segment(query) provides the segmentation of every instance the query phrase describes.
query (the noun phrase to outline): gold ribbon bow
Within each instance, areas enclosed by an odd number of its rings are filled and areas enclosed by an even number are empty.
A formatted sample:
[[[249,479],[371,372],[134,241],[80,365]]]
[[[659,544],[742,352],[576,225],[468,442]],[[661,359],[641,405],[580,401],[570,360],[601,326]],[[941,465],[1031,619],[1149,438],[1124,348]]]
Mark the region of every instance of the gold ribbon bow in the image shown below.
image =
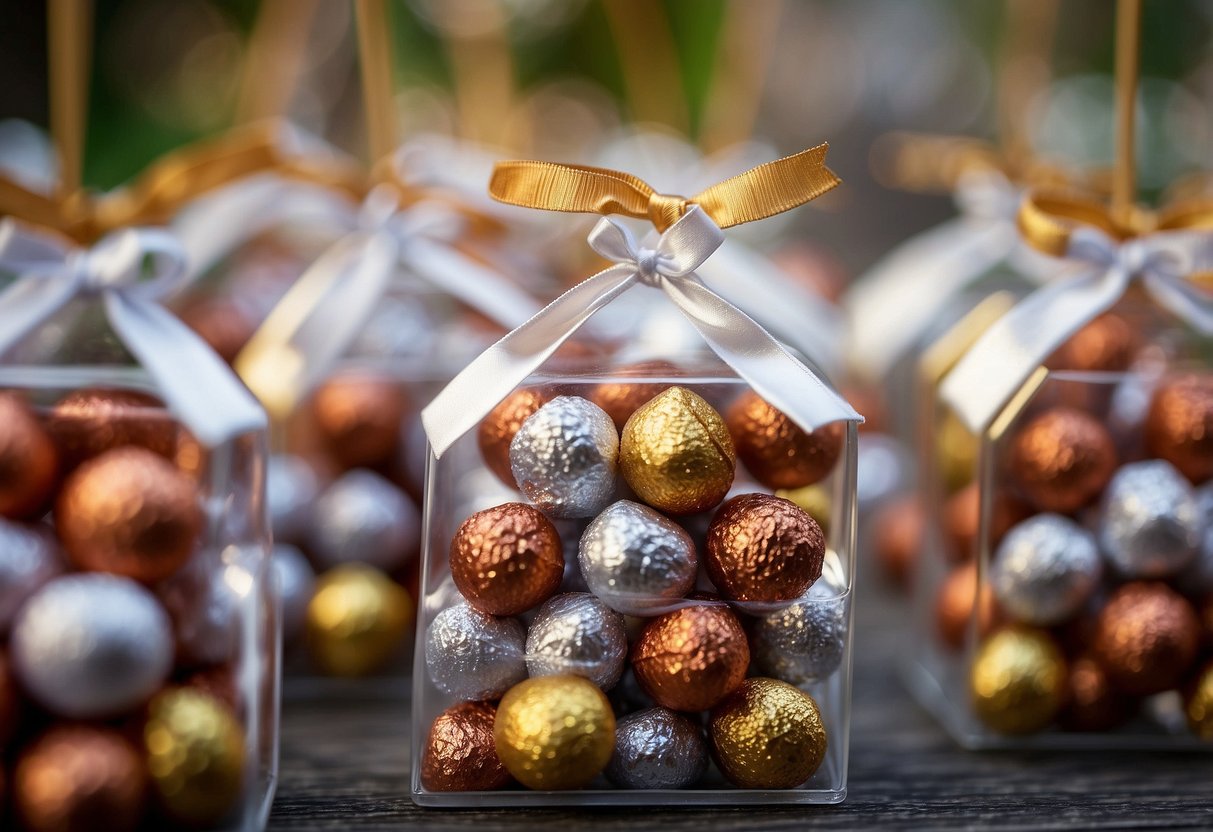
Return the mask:
[[[759,166],[710,187],[690,198],[660,193],[638,177],[609,169],[536,161],[505,161],[496,164],[488,189],[492,198],[508,204],[554,211],[620,215],[649,220],[663,233],[686,212],[689,205],[696,204],[721,228],[766,218],[809,202],[837,186],[842,181],[824,164],[829,144],[823,144]]]
[[[209,191],[257,172],[273,171],[290,178],[333,187],[357,196],[365,192],[364,178],[353,167],[338,160],[309,160],[283,152],[278,124],[267,122],[236,129],[215,138],[200,141],[162,156],[128,185],[101,195],[81,193],[64,198],[52,197],[30,190],[8,178],[0,177],[0,216],[12,216],[53,229],[83,243],[90,243],[116,228],[139,224],[163,224],[185,203]]]
[[[1029,192],[1022,202],[1017,219],[1019,229],[1026,242],[1043,253],[1057,257],[1064,256],[1075,228],[1086,225],[1095,228],[1120,241],[1157,232],[1184,230],[1213,230],[1213,197],[1197,197],[1178,200],[1156,211],[1136,206],[1126,220],[1118,220],[1105,202],[1091,196],[1075,192],[1039,190]]]

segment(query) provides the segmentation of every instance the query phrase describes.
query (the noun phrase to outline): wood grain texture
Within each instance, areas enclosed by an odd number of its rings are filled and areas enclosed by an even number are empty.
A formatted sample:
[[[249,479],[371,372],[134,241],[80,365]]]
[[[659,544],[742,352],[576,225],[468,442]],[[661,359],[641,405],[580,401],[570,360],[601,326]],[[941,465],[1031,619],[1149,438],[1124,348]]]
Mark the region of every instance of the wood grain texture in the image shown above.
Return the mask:
[[[904,616],[897,605],[876,587],[860,587],[849,800],[841,806],[726,810],[420,810],[408,799],[408,707],[405,701],[352,696],[338,702],[292,701],[284,704],[281,779],[271,830],[391,830],[409,827],[428,830],[636,830],[660,827],[670,832],[714,832],[774,830],[883,828],[894,829],[1030,828],[1034,829],[1213,828],[1213,755],[1185,754],[1025,753],[969,753],[959,750],[906,695],[892,668],[898,645],[891,635],[904,629]]]

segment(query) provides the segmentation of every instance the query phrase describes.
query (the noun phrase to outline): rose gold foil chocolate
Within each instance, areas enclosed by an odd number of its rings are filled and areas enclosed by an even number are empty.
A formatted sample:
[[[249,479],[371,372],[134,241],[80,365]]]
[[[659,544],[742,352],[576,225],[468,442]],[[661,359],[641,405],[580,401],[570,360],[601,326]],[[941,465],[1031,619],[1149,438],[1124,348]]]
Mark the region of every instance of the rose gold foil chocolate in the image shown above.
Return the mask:
[[[1122,317],[1114,313],[1105,313],[1084,326],[1059,347],[1046,363],[1051,369],[1090,372],[1122,372],[1130,368],[1139,340],[1132,326]]]
[[[1122,586],[1114,592],[1099,615],[1092,653],[1114,684],[1129,695],[1145,696],[1170,690],[1179,685],[1196,660],[1200,642],[1200,623],[1190,603],[1163,583],[1133,582]]]
[[[179,435],[182,431],[157,398],[141,392],[119,389],[90,388],[69,393],[54,406],[48,418],[47,429],[59,450],[65,468],[72,469],[85,460],[120,446],[132,445],[144,448],[172,460],[177,452]]]
[[[203,520],[197,489],[191,479],[162,457],[143,448],[128,446],[111,450],[82,464],[65,482],[55,508],[56,527],[68,557],[80,569],[113,573],[149,583],[161,580],[176,572],[189,558],[198,542]]]
[[[940,586],[936,597],[935,614],[937,634],[944,645],[953,651],[962,649],[975,613],[975,606],[978,595],[978,583],[976,561],[970,561],[954,568]],[[983,636],[993,631],[999,617],[991,587],[987,584],[981,588],[981,605],[979,627],[979,634]]]
[[[551,397],[539,388],[524,388],[516,390],[495,406],[481,422],[478,431],[478,443],[485,463],[502,482],[511,487],[517,487],[511,468],[509,454],[510,444],[525,420],[540,409]]]
[[[739,687],[745,678],[750,656],[747,638],[736,615],[726,604],[694,604],[654,618],[646,625],[632,651],[632,665],[637,680],[646,693],[659,704],[677,711],[701,711],[712,707]]]
[[[515,615],[539,605],[558,590],[563,578],[564,560],[559,533],[546,516],[532,506],[519,503],[508,503],[472,514],[458,529],[451,544],[450,563],[453,581],[472,607],[494,615]]]
[[[1010,444],[1009,475],[1025,497],[1040,510],[1071,513],[1094,501],[1111,479],[1117,464],[1116,450],[1108,430],[1096,419],[1081,410],[1059,406],[1040,413],[1022,427]]]
[[[495,706],[486,702],[463,702],[450,707],[437,717],[431,727],[421,761],[421,781],[424,788],[431,791],[484,791],[504,788],[512,780],[496,752],[494,734]]]
[[[394,459],[400,443],[409,403],[401,385],[393,379],[362,373],[349,373],[331,377],[317,389],[311,401],[311,412],[324,444],[335,460],[345,468],[389,466]]]
[[[1213,476],[1213,375],[1201,373],[1189,373],[1170,378],[1161,385],[1154,395],[1145,422],[1146,445],[1149,453],[1171,463],[1197,485]]]
[[[874,516],[872,532],[873,550],[886,576],[896,585],[904,589],[909,589],[912,575],[920,555],[925,529],[925,513],[920,499],[912,494],[881,505]]]
[[[844,423],[831,423],[811,432],[805,431],[751,390],[740,396],[727,411],[726,419],[738,458],[754,478],[769,489],[796,488],[817,482],[826,477],[836,464],[842,450],[845,433]]]
[[[786,601],[798,598],[821,576],[825,550],[824,534],[815,520],[789,500],[764,494],[744,494],[729,500],[716,513],[708,529],[705,564],[711,581],[727,599],[739,601]]]
[[[32,515],[45,507],[56,481],[58,466],[58,456],[52,441],[23,400],[15,394],[3,393],[0,397],[0,517],[21,518]]]
[[[186,308],[181,314],[181,320],[204,340],[226,363],[231,364],[255,332],[257,325],[256,321],[238,304],[226,299],[218,298],[196,302]]]
[[[138,827],[144,811],[147,788],[147,776],[143,760],[132,744],[115,731],[83,725],[62,725],[51,729],[19,755],[13,777],[13,801],[24,828],[32,832],[124,832]]]
[[[588,398],[604,410],[611,418],[621,432],[629,417],[645,403],[672,386],[669,382],[651,382],[638,380],[634,382],[604,382],[593,388]],[[634,375],[638,376],[675,375],[679,373],[677,366],[669,362],[657,360],[631,365],[619,369],[614,372],[622,376]]]
[[[1061,715],[1061,722],[1064,728],[1071,731],[1096,732],[1109,731],[1125,723],[1134,715],[1136,708],[1134,700],[1120,691],[1112,684],[1102,666],[1090,656],[1083,656],[1069,663],[1067,704]]]

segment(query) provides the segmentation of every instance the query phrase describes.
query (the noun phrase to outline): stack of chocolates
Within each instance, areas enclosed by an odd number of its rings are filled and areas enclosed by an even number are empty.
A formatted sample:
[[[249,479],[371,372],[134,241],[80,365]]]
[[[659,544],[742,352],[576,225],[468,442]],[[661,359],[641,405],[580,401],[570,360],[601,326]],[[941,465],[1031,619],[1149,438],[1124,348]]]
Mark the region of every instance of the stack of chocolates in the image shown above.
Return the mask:
[[[421,522],[418,506],[425,449],[409,441],[409,427],[417,420],[414,406],[403,381],[369,367],[339,369],[318,387],[293,418],[291,435],[302,440],[290,443],[306,453],[273,455],[270,459],[266,495],[275,539],[272,561],[282,598],[284,639],[287,649],[305,647],[310,667],[332,676],[361,676],[384,671],[399,663],[413,623],[413,600],[405,584],[414,581]]]
[[[1105,372],[1129,364],[1134,337],[1117,315],[1107,315],[1082,329],[1049,363],[1056,366],[1103,370],[1094,374],[1054,370],[992,448],[997,472],[983,516],[981,487],[975,482],[953,495],[943,512],[945,535],[957,563],[935,594],[936,636],[947,651],[974,647],[967,669],[968,699],[979,722],[998,734],[1025,735],[1051,730],[1069,732],[1185,732],[1213,738],[1213,632],[1210,628],[1213,579],[1213,374],[1171,368],[1153,376],[1141,372],[1140,358],[1130,373]],[[978,558],[989,557],[979,581]],[[1102,355],[1105,367],[1085,367]]]
[[[64,392],[43,389],[0,392],[0,635],[0,733],[16,819],[28,830],[172,828],[234,824],[256,812],[258,780],[268,768],[274,741],[272,658],[277,639],[262,570],[265,536],[255,484],[263,461],[257,435],[246,435],[215,449],[205,449],[151,395],[133,389],[91,388]]]
[[[827,788],[815,777],[828,755],[843,755],[850,612],[849,543],[829,544],[821,522],[796,502],[773,493],[847,493],[836,470],[847,449],[842,423],[807,432],[734,378],[710,378],[664,363],[643,380],[635,368],[604,378],[567,379],[520,387],[494,408],[464,446],[467,469],[490,469],[513,496],[471,515],[445,518],[431,509],[424,630],[420,638],[416,795],[510,789],[561,790],[585,788],[626,790]]]

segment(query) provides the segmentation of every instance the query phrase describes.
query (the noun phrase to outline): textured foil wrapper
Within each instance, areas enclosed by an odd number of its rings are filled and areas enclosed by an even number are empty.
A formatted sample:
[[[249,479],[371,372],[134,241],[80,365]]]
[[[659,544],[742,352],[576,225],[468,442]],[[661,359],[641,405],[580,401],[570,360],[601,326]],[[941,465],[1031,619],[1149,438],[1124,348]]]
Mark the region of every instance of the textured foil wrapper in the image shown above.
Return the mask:
[[[1012,528],[998,547],[990,572],[990,580],[994,594],[1002,609],[1020,622],[1040,626],[1050,626],[1061,623],[1081,612],[1100,585],[1102,574],[1102,562],[1094,536],[1084,528],[1061,515],[1041,513]]]
[[[46,427],[59,451],[63,467],[70,469],[91,458],[118,447],[131,445],[144,448],[170,460],[176,457],[180,428],[159,400],[148,394],[132,390],[94,388],[74,391],[56,403],[49,414]]]
[[[437,717],[431,726],[421,760],[421,784],[428,791],[480,791],[502,789],[512,780],[497,754],[493,732],[496,710],[495,706],[486,702],[463,702],[450,707]]]
[[[526,664],[531,677],[558,675],[574,675],[587,678],[604,691],[613,687],[619,680],[628,651],[627,635],[623,616],[589,593],[568,593],[555,596],[542,605],[528,628],[526,644]]]
[[[841,455],[846,428],[842,422],[831,423],[811,432],[803,430],[784,414],[752,391],[745,391],[728,409],[726,419],[738,458],[757,481],[769,489],[793,489],[813,484],[825,478],[833,469]]]
[[[578,555],[581,573],[589,590],[613,609],[628,615],[644,615],[663,611],[694,588],[698,566],[698,559],[693,541],[683,528],[650,508],[631,501],[621,500],[611,505],[589,524],[581,538]]]
[[[109,572],[147,583],[165,579],[184,565],[194,551],[204,523],[197,489],[192,479],[162,457],[141,447],[127,446],[108,451],[80,465],[64,484],[55,506],[55,524],[66,553],[73,564],[84,570]]]
[[[619,452],[619,435],[609,416],[600,408],[588,400],[573,396],[557,396],[523,422],[510,444],[510,462],[514,479],[525,496],[543,511],[557,518],[591,517],[603,509],[614,496]]]
[[[620,466],[627,483],[645,503],[671,514],[684,515],[707,511],[721,502],[729,491],[735,474],[736,453],[725,422],[710,404],[692,391],[679,387],[671,387],[647,402],[630,417],[622,433],[620,448]]]
[[[710,723],[710,734],[717,764],[725,778],[741,788],[760,789],[795,788],[809,779],[824,761],[828,743],[827,732],[817,703],[809,695],[786,683],[768,678],[750,678],[712,712]]]
[[[388,466],[392,463],[398,449],[409,404],[401,384],[393,379],[360,372],[352,372],[335,376],[324,382],[316,391],[311,401],[312,416],[330,454],[345,468]]]
[[[708,765],[708,747],[699,724],[667,708],[655,707],[625,716],[617,721],[615,748],[604,774],[617,787],[629,789],[679,789],[694,785],[704,776]]]
[[[710,708],[736,689],[744,679],[750,660],[748,641],[736,615],[726,604],[702,602],[650,619],[632,650],[632,668],[641,687],[660,705],[679,711],[701,711]]]
[[[1167,379],[1155,392],[1148,409],[1144,426],[1147,448],[1151,454],[1170,462],[1194,483],[1201,483],[1213,476],[1213,375],[1206,373],[1185,373]]]
[[[1187,600],[1164,584],[1151,582],[1134,582],[1123,585],[1114,592],[1098,616],[1093,643],[1093,654],[1118,688],[1132,695],[1147,696],[1176,688],[1190,671],[1198,655],[1201,641],[1200,623],[1195,611]]]
[[[101,574],[76,574],[53,579],[29,599],[14,622],[10,641],[14,669],[25,690],[45,708],[65,717],[85,719],[117,716],[135,710],[162,686],[171,668],[174,652],[171,621],[150,592],[127,578]]]
[[[1017,735],[1036,733],[1049,726],[1059,714],[1065,702],[1068,680],[1065,660],[1054,641],[1047,633],[1026,628],[1008,628],[998,632],[983,643],[974,658],[970,672],[970,687],[975,713],[985,724],[998,733]]]
[[[1038,414],[1022,427],[1011,442],[1008,464],[1011,478],[1023,495],[1041,511],[1071,513],[1093,501],[1103,490],[1114,473],[1118,454],[1108,430],[1096,419],[1084,411],[1066,407],[1057,407]]]
[[[190,826],[203,828],[215,826],[233,813],[242,794],[245,782],[245,742],[241,725],[221,700],[198,689],[177,688],[164,691],[151,701],[143,731],[148,770],[161,807],[169,817]]]
[[[709,577],[724,596],[735,601],[760,602],[790,601],[799,597],[821,576],[825,552],[825,539],[820,526],[805,512],[788,500],[764,494],[746,494],[731,499],[718,510],[709,527],[705,560]]]
[[[753,629],[753,651],[756,664],[763,674],[799,686],[828,679],[841,665],[845,654],[848,632],[848,598],[836,587],[823,580],[814,585],[799,599],[786,608],[757,619]]]
[[[607,765],[615,745],[615,719],[606,696],[588,680],[573,676],[547,676],[523,681],[508,691],[499,704],[494,727],[495,744],[499,758],[513,777],[528,788],[546,790],[576,789],[592,781]]]
[[[347,677],[367,675],[380,669],[399,653],[410,630],[415,611],[412,599],[404,588],[377,569],[360,563],[351,563],[336,567],[318,577],[307,609],[306,634],[310,657],[325,673]]]
[[[527,676],[525,649],[525,630],[517,619],[492,616],[462,603],[438,614],[428,627],[425,639],[425,659],[430,678],[439,689],[457,699],[471,701],[496,699]]]
[[[565,562],[559,533],[550,520],[534,507],[519,503],[508,503],[475,513],[462,523],[452,540],[449,558],[452,580],[471,605],[482,611],[495,615],[516,615],[531,609],[551,597],[558,589],[564,577]]]
[[[1205,520],[1192,489],[1185,478],[1170,464],[1160,459],[1124,465],[1114,476],[1104,496],[1100,525],[1099,537],[1105,556],[1122,575],[1134,578],[1159,578],[1175,575],[1194,561],[1204,538]]]
[[[516,485],[511,467],[510,454],[511,443],[524,422],[550,400],[551,396],[537,388],[523,388],[515,391],[495,406],[481,422],[477,434],[479,448],[486,465],[503,483],[512,488]]]
[[[332,484],[315,503],[309,538],[313,555],[322,568],[352,562],[366,563],[388,573],[398,569],[418,553],[421,525],[419,512],[404,492],[384,478],[368,470],[358,469],[344,475]]]
[[[59,465],[59,455],[51,439],[20,396],[10,393],[0,393],[0,516],[16,519],[25,518],[43,509],[50,497],[56,483]]]

